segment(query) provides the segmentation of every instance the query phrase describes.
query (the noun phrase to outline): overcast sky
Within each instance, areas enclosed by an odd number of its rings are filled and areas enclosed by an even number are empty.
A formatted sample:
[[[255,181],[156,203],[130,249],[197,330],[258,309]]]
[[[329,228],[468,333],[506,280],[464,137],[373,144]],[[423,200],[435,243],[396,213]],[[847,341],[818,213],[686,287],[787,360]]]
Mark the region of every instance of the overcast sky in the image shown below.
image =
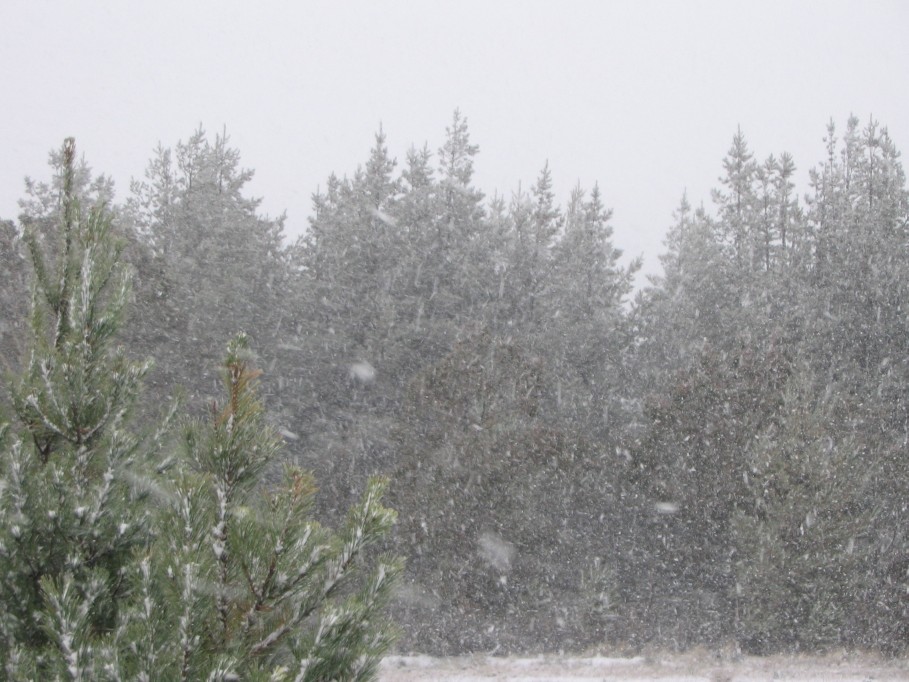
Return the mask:
[[[257,2],[1,0],[0,5],[0,217],[15,218],[25,176],[47,178],[47,152],[71,135],[94,170],[113,176],[123,200],[131,178],[140,178],[158,142],[171,147],[202,125],[212,136],[226,127],[246,166],[257,171],[251,189],[271,216],[285,211],[291,237],[305,228],[312,193],[330,172],[351,173],[365,161],[381,122],[392,154],[402,162],[410,144],[438,149],[456,106],[467,116],[473,141],[480,146],[475,179],[482,191],[510,196],[520,182],[528,188],[548,159],[562,203],[576,183],[588,188],[598,181],[606,204],[614,209],[615,243],[631,255],[644,255],[647,269],[655,271],[665,232],[684,189],[693,203],[708,202],[735,130],[740,125],[758,158],[788,150],[798,164],[800,188],[804,192],[808,168],[822,159],[825,124],[832,117],[841,127],[850,113],[886,124],[901,151],[909,145],[909,1],[751,2],[481,1]]]

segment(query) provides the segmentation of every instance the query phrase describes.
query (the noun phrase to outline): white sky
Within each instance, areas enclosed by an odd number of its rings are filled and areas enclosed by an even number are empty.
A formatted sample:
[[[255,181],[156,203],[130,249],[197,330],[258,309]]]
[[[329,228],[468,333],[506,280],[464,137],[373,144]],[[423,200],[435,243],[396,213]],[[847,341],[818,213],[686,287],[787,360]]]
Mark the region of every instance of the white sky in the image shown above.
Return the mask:
[[[257,171],[251,190],[271,216],[286,210],[291,237],[305,228],[312,193],[332,171],[349,174],[366,159],[381,121],[391,150],[401,163],[410,144],[438,149],[456,106],[468,117],[473,142],[479,144],[475,181],[488,195],[529,187],[548,158],[561,202],[578,181],[587,189],[598,180],[607,205],[614,209],[615,244],[631,255],[645,255],[646,269],[654,272],[670,217],[686,187],[692,203],[707,202],[721,172],[721,161],[739,124],[759,159],[787,150],[794,155],[803,192],[808,168],[822,159],[824,127],[831,116],[841,127],[850,113],[886,124],[901,151],[909,144],[909,3],[904,0],[635,2],[498,0],[317,2],[146,0],[94,1],[1,0],[0,11],[0,218],[15,218],[25,175],[45,180],[47,153],[71,134],[93,169],[114,177],[122,201],[131,178],[141,177],[157,143],[173,146],[201,125],[213,136],[225,126],[245,165]]]

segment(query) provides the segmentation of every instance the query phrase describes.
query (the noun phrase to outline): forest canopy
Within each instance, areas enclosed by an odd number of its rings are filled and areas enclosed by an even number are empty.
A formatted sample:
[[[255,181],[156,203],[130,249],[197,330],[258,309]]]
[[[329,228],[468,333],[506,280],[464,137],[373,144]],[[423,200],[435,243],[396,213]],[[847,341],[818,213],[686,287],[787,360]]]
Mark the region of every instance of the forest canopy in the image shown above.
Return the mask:
[[[399,516],[387,547],[408,561],[391,607],[401,630],[400,649],[431,652],[582,650],[592,646],[735,647],[757,653],[851,647],[903,652],[909,640],[909,542],[907,518],[909,423],[909,196],[901,160],[885,126],[853,118],[823,131],[827,154],[811,166],[808,187],[795,187],[796,160],[785,152],[755,153],[741,130],[734,132],[711,197],[682,197],[667,229],[662,274],[635,291],[636,262],[622,265],[607,188],[578,186],[564,202],[557,199],[547,163],[529,190],[488,197],[473,181],[479,151],[464,116],[455,111],[438,148],[412,147],[402,160],[391,158],[382,129],[358,169],[329,177],[313,197],[308,230],[290,242],[282,221],[263,215],[246,187],[252,176],[227,136],[198,130],[185,141],[156,149],[144,175],[118,200],[110,180],[78,164],[71,188],[83,206],[107,205],[135,283],[128,321],[117,337],[133,358],[153,358],[136,411],[145,421],[179,389],[191,407],[210,403],[220,391],[216,367],[226,341],[243,330],[255,355],[268,422],[281,439],[284,463],[312,471],[320,486],[314,510],[327,520],[340,522],[375,473],[389,477],[388,503]],[[24,364],[31,266],[24,236],[43,243],[65,209],[62,157],[52,154],[50,180],[27,183],[20,221],[0,224],[0,345],[11,371]]]

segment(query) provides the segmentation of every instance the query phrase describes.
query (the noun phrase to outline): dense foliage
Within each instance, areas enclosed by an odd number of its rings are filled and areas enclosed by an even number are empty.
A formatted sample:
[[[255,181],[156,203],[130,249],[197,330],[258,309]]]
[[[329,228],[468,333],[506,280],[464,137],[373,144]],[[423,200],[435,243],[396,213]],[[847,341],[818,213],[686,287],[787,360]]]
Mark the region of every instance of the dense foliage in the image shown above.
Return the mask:
[[[215,381],[195,359],[216,357],[227,333],[246,328],[256,340],[272,427],[285,438],[287,463],[314,471],[323,486],[317,511],[338,522],[374,473],[391,476],[389,494],[400,517],[392,548],[409,559],[393,607],[403,626],[402,648],[434,652],[579,649],[593,645],[736,646],[755,653],[848,646],[903,652],[909,642],[909,537],[907,529],[909,388],[909,196],[900,157],[884,127],[850,118],[842,131],[827,126],[827,155],[810,171],[810,187],[795,188],[795,160],[785,153],[757,160],[742,131],[736,131],[709,204],[695,207],[683,197],[667,235],[662,275],[633,295],[636,262],[624,267],[612,240],[612,217],[600,188],[577,188],[563,207],[556,200],[548,163],[529,191],[487,198],[472,182],[478,151],[463,116],[456,111],[436,155],[426,145],[409,150],[399,169],[381,129],[362,167],[343,177],[332,174],[314,198],[308,231],[290,245],[282,241],[282,222],[261,215],[243,187],[250,177],[224,134],[211,142],[202,130],[172,151],[157,149],[147,175],[117,212],[127,243],[125,256],[138,273],[135,320],[124,339],[159,362],[147,380],[155,403],[180,384],[205,403],[215,397]],[[8,348],[22,336],[23,235],[5,223],[0,234],[5,286],[0,341]],[[54,185],[29,184],[21,223],[41,227],[53,212]],[[83,170],[75,185],[86,195],[110,200],[111,187]]]
[[[172,415],[146,433],[132,417],[149,364],[131,362],[122,346],[113,347],[129,297],[129,278],[120,257],[124,242],[114,235],[113,217],[102,202],[85,211],[79,202],[74,141],[69,138],[61,155],[57,231],[45,220],[40,231],[27,221],[23,237],[31,257],[34,278],[28,350],[20,376],[9,385],[12,424],[0,421],[0,664],[3,680],[133,680],[368,680],[394,634],[381,615],[401,562],[381,557],[367,571],[363,553],[389,533],[396,514],[380,504],[386,482],[373,478],[337,534],[311,520],[315,487],[313,475],[287,464],[280,484],[264,486],[263,473],[279,457],[280,439],[265,421],[245,334],[230,342],[222,372],[226,396],[204,419],[187,424],[182,439],[167,438]]]

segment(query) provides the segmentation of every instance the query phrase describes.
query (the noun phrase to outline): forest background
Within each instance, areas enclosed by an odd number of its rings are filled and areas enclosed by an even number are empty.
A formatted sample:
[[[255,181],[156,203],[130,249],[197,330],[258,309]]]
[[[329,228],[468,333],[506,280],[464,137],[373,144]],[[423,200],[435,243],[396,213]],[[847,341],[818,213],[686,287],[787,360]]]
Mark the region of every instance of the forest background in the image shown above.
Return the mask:
[[[121,340],[135,358],[155,358],[140,407],[148,419],[180,388],[191,405],[205,405],[219,392],[215,369],[225,342],[245,330],[258,357],[268,417],[284,439],[284,458],[316,474],[319,516],[336,524],[375,472],[391,476],[387,503],[400,514],[391,547],[408,562],[392,611],[404,630],[399,649],[428,652],[582,650],[592,646],[737,647],[756,653],[848,646],[902,652],[908,639],[909,539],[906,534],[909,356],[905,304],[909,275],[909,198],[899,154],[884,126],[854,118],[825,130],[826,155],[811,167],[809,187],[795,188],[793,157],[752,152],[741,129],[718,165],[721,181],[709,197],[682,197],[666,240],[662,275],[637,292],[632,285],[637,264],[623,265],[613,239],[610,203],[597,186],[575,189],[566,205],[558,205],[547,164],[529,189],[489,197],[473,183],[477,147],[464,116],[455,111],[437,148],[415,147],[400,161],[391,157],[381,128],[361,166],[343,176],[332,174],[313,196],[309,230],[293,242],[285,241],[282,220],[265,216],[247,188],[252,176],[227,136],[198,130],[184,141],[156,150],[144,177],[118,199],[111,180],[82,163],[74,180],[83,205],[108,204],[135,275],[133,313]],[[50,179],[27,182],[18,222],[3,222],[0,237],[1,355],[14,371],[23,357],[30,274],[21,231],[49,234],[62,209],[59,153],[52,153]]]

